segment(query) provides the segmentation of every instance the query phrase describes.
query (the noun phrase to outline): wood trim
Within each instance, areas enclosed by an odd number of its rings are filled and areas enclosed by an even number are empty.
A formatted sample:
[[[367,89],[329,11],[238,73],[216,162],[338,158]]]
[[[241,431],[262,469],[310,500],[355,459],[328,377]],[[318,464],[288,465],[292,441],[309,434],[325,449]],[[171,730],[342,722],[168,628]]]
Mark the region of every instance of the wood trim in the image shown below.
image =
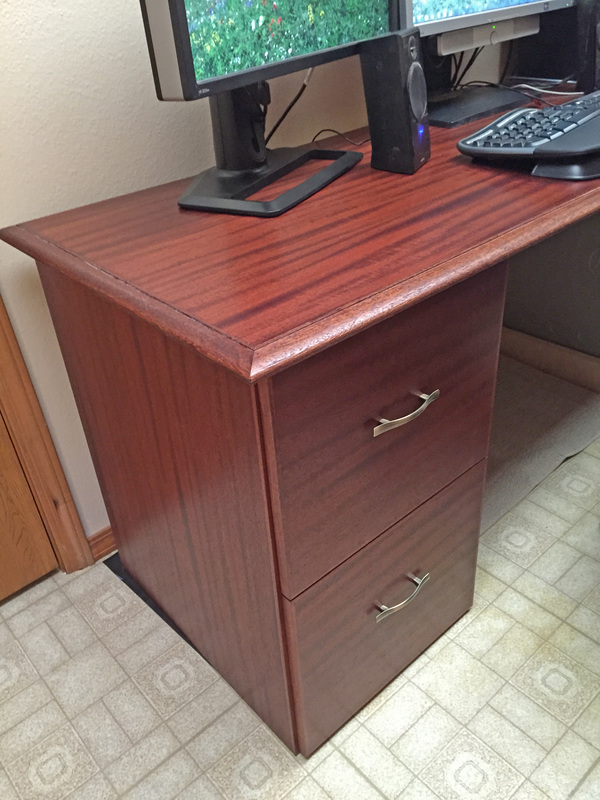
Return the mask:
[[[13,443],[61,569],[66,572],[72,572],[95,563],[61,465],[4,305],[0,297],[0,409]]]
[[[117,547],[111,527],[109,526],[95,533],[88,537],[88,542],[95,562],[100,560],[117,550]]]
[[[600,358],[595,357],[512,329],[503,328],[501,343],[501,353],[542,371],[596,392],[600,393]]]

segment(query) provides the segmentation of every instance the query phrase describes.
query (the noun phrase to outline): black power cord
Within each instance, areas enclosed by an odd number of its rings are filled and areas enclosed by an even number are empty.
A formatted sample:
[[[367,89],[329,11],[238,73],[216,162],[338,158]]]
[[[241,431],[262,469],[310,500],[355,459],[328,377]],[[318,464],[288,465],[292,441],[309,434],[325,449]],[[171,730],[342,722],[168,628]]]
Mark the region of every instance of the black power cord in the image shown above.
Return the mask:
[[[351,139],[343,133],[334,129],[329,128],[325,128],[320,130],[317,134],[315,134],[311,140],[311,142],[315,142],[321,134],[326,133],[337,135],[341,137],[350,144],[358,147],[369,142],[370,140],[370,136],[361,141],[355,141]]]
[[[265,144],[267,144],[294,106],[298,101],[304,92],[312,75],[313,69],[310,67],[299,90],[276,122],[265,139]]]

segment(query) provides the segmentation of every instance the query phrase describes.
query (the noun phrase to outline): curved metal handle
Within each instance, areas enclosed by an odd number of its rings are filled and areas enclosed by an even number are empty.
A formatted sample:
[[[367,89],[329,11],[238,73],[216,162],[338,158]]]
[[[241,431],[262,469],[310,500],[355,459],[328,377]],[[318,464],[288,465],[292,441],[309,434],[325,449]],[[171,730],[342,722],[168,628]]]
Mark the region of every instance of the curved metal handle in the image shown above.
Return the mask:
[[[430,577],[430,573],[425,574],[421,579],[410,573],[406,576],[415,583],[416,587],[409,597],[397,604],[391,607],[388,607],[382,604],[375,604],[380,613],[375,616],[375,621],[378,622],[395,613],[408,604],[416,597],[424,583],[428,581]]]
[[[440,396],[440,390],[436,389],[431,394],[419,393],[415,394],[424,401],[415,411],[403,417],[393,420],[389,420],[381,418],[377,419],[380,424],[373,429],[373,436],[375,437],[395,428],[405,425],[415,419],[423,413],[428,406]]]

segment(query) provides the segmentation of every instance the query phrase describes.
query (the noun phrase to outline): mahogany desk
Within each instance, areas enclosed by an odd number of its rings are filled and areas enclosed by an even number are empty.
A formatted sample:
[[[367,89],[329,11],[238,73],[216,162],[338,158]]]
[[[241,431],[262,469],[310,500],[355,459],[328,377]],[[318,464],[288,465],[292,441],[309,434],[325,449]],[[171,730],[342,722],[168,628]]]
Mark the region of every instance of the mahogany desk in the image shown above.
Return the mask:
[[[292,750],[310,754],[470,607],[502,312],[507,257],[600,209],[600,181],[581,183],[553,182],[475,165],[455,150],[456,131],[433,130],[431,161],[412,177],[371,171],[368,154],[350,173],[279,219],[265,220],[182,211],[175,203],[186,182],[161,186],[6,229],[0,236],[36,259],[93,456],[123,564],[205,656]],[[406,424],[373,436],[377,420],[417,416]],[[397,613],[379,614],[412,597]]]

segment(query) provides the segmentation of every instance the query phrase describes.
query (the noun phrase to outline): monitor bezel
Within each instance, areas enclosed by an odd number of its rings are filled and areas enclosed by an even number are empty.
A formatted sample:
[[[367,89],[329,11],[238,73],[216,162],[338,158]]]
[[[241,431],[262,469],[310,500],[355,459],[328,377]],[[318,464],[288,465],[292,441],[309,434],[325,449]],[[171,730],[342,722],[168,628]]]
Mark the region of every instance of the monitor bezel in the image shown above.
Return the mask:
[[[523,17],[571,7],[576,5],[576,0],[535,0],[535,2],[518,4],[471,14],[458,15],[437,20],[430,20],[423,22],[413,22],[413,0],[404,0],[404,9],[401,13],[401,23],[413,25],[418,28],[423,37],[435,35],[450,31],[479,26],[519,17]],[[407,20],[402,19],[404,12]]]
[[[361,40],[297,56],[220,76],[208,78],[202,81],[196,80],[186,15],[185,0],[163,0],[168,3],[182,92],[182,100],[192,100],[210,96],[258,82],[278,77],[358,54],[360,50]],[[142,0],[141,4],[145,28],[156,85],[159,93],[160,78],[152,44],[152,37],[145,4],[146,0]],[[371,38],[378,39],[400,29],[399,8],[398,0],[388,0],[390,29],[385,33]]]

